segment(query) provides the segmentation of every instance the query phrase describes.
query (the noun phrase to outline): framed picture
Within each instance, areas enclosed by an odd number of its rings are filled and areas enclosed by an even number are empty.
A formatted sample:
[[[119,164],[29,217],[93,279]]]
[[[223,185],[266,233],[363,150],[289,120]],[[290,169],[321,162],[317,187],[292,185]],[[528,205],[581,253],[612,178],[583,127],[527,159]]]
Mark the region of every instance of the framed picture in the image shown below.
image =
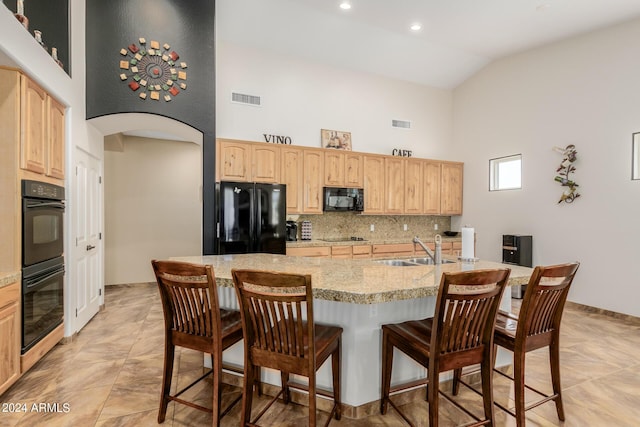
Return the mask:
[[[351,133],[347,132],[331,130],[321,129],[321,143],[323,148],[331,148],[350,151],[352,150]]]

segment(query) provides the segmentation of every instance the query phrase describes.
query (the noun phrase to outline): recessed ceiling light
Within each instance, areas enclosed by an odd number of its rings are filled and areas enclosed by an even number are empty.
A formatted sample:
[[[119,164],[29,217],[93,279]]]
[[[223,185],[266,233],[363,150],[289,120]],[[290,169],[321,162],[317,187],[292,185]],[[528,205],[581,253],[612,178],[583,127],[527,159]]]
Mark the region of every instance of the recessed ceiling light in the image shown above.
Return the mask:
[[[410,28],[412,31],[417,31],[421,29],[422,28],[421,24],[417,23],[415,23],[411,25]]]
[[[343,2],[340,4],[340,8],[344,10],[348,10],[351,9],[351,4],[348,2]]]

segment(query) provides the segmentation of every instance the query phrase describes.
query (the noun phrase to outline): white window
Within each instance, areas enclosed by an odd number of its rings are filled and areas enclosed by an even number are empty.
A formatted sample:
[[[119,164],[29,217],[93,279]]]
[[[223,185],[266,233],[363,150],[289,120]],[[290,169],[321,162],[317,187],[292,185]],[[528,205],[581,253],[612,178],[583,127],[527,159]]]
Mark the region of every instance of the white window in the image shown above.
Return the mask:
[[[517,189],[521,189],[521,165],[522,163],[521,154],[493,159],[490,160],[490,191]]]

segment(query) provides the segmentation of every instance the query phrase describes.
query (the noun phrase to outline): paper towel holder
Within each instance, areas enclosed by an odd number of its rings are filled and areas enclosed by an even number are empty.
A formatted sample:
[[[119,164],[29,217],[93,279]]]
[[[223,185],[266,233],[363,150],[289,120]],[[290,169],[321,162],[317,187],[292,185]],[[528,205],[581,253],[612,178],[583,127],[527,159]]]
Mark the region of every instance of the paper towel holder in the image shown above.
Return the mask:
[[[469,257],[459,256],[457,257],[458,261],[465,263],[474,263],[480,260],[476,257]],[[470,225],[467,224],[463,226],[462,229],[467,228],[474,228]],[[475,243],[475,231],[474,233],[474,245]]]

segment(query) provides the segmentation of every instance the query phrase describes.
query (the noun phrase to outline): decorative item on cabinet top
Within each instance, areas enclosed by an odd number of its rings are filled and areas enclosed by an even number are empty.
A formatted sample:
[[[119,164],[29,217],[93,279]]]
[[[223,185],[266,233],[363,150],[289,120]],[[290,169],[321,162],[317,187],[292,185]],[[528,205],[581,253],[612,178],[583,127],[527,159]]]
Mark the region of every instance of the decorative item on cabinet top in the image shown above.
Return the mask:
[[[138,44],[134,43],[120,50],[120,55],[125,58],[119,61],[119,67],[121,71],[120,80],[127,81],[130,89],[134,92],[139,91],[139,98],[145,101],[147,97],[158,102],[161,97],[165,102],[169,102],[183,90],[187,90],[187,62],[178,62],[180,55],[167,43],[161,44],[157,41],[151,40],[148,45],[145,37],[139,37]]]
[[[335,149],[351,151],[352,147],[351,133],[349,132],[321,129],[321,140],[322,148],[331,148]]]

